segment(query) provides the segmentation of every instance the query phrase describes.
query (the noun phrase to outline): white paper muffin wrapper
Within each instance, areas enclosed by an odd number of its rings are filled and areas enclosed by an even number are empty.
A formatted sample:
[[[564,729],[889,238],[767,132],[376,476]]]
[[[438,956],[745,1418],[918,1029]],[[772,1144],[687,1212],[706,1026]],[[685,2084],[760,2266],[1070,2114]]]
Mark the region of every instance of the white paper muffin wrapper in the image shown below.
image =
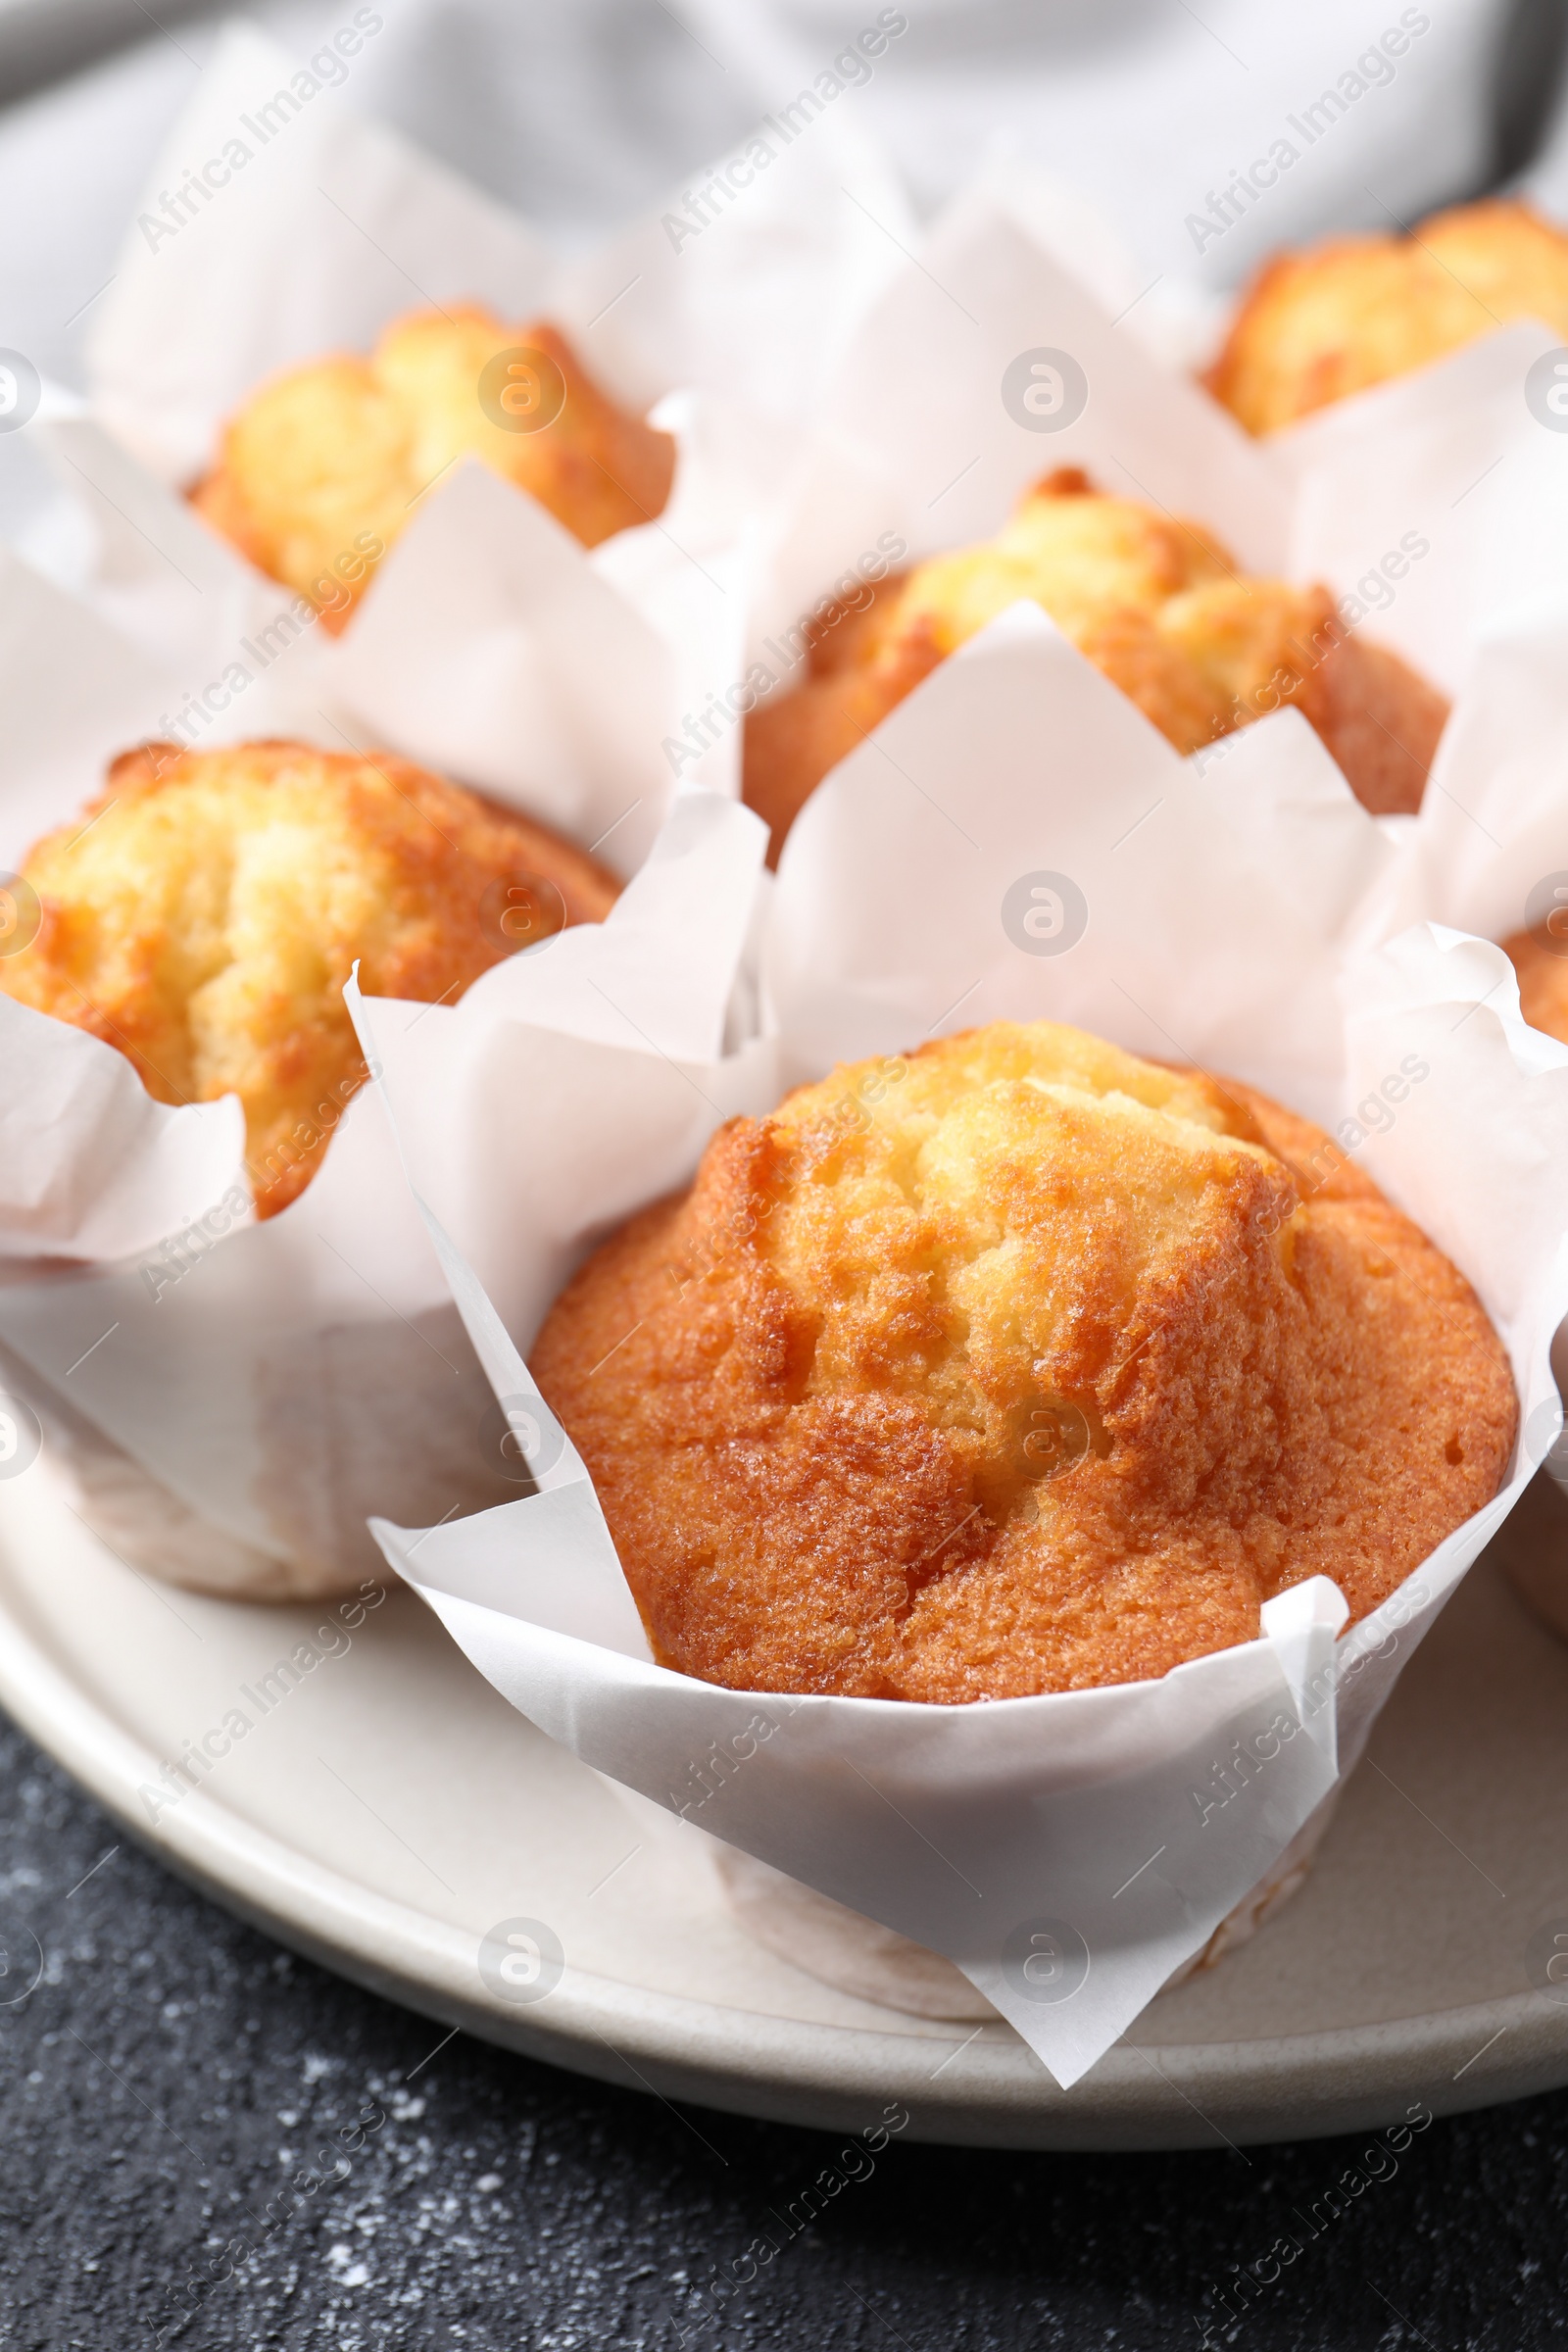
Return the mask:
[[[798,1968],[851,1993],[914,2015],[985,2023],[996,2016],[995,2008],[950,1960],[840,1904],[743,1850],[714,1841],[711,1853],[718,1881],[734,1916],[752,1936]],[[1226,1958],[1299,1889],[1335,1814],[1345,1783],[1337,1780],[1306,1823],[1203,1945],[1180,1964],[1161,1989],[1169,1989]]]
[[[1522,1026],[1507,962],[1494,947],[1423,925],[1369,953],[1346,934],[1356,896],[1336,815],[1348,799],[1332,763],[1295,713],[1251,728],[1228,762],[1200,777],[1030,607],[1016,609],[924,684],[812,799],[770,889],[759,879],[762,828],[748,812],[710,795],[679,803],[646,879],[660,878],[658,924],[570,934],[552,957],[514,958],[448,1010],[359,1001],[363,1039],[380,1066],[413,1184],[481,1361],[530,1448],[542,1491],[504,1509],[424,1532],[376,1523],[381,1545],[499,1690],[587,1761],[779,1869],[958,1963],[1066,2085],[1085,2071],[1268,1870],[1361,1746],[1394,1679],[1454,1584],[1506,1514],[1558,1425],[1546,1350],[1567,1299],[1568,1051]],[[1511,1354],[1527,1436],[1505,1491],[1437,1549],[1383,1607],[1336,1644],[1345,1604],[1322,1578],[1267,1605],[1258,1641],[1182,1666],[1159,1682],[957,1708],[723,1690],[654,1665],[584,1467],[535,1393],[520,1356],[566,1274],[627,1211],[689,1178],[709,1132],[735,1108],[765,1112],[789,1079],[999,1016],[1068,1018],[1143,1052],[1239,1075],[1323,1121],[1474,1281]],[[1078,876],[1088,926],[1064,954],[1031,954],[1003,928],[1004,897],[1034,870]],[[749,961],[762,973],[760,1026],[749,1026]]]

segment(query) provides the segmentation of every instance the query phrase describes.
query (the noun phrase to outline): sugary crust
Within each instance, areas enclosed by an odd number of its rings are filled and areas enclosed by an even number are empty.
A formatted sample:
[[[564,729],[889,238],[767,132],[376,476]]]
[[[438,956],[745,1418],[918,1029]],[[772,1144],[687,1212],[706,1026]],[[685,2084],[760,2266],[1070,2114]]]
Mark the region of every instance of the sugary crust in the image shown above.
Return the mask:
[[[160,1102],[206,1102],[236,1091],[245,1106],[250,1172],[260,1215],[272,1215],[304,1189],[365,1069],[341,992],[357,956],[367,994],[449,1003],[494,962],[569,922],[603,919],[618,886],[593,858],[540,826],[390,756],[335,754],[271,740],[196,754],[154,743],[118,758],[98,800],[28,853],[23,872],[40,899],[41,925],[26,951],[0,961],[0,990],[120,1048]]]
[[[510,327],[480,304],[406,316],[387,327],[370,357],[332,356],[281,376],[259,389],[224,429],[216,466],[190,493],[197,511],[264,571],[307,596],[332,633],[341,631],[383,555],[410,520],[423,492],[469,453],[541,501],[586,547],[658,515],[667,500],[673,471],[674,441],[617,408],[589,378],[565,338],[545,321]],[[496,355],[518,347],[542,355],[564,382],[564,404],[551,422],[531,431],[505,429],[480,405],[479,377]],[[520,379],[514,396],[533,392],[532,380]]]
[[[768,1121],[734,1120],[711,1140],[691,1194],[645,1209],[591,1257],[554,1305],[533,1353],[536,1376],[586,1459],[658,1656],[685,1672],[733,1687],[963,1702],[1160,1676],[1179,1662],[1256,1636],[1261,1601],[1318,1571],[1334,1576],[1359,1618],[1497,1489],[1513,1445],[1517,1404],[1505,1356],[1467,1282],[1320,1131],[1250,1090],[1139,1062],[1075,1031],[998,1024],[891,1062],[855,1065],[795,1096]]]
[[[1032,598],[1184,755],[1290,703],[1321,735],[1364,806],[1378,813],[1418,808],[1447,703],[1394,655],[1349,633],[1326,589],[1238,577],[1224,550],[1198,526],[1092,489],[1082,472],[1064,468],[1036,484],[995,541],[933,560],[883,583],[866,609],[812,625],[805,678],[759,707],[747,721],[744,767],[745,800],[769,823],[773,862],[799,810],[822,777],[944,659],[1017,599]]]
[[[1210,390],[1254,434],[1266,434],[1357,391],[1419,368],[1504,323],[1534,316],[1568,337],[1568,237],[1523,203],[1494,199],[1433,215],[1408,235],[1382,234],[1332,238],[1302,253],[1279,255],[1261,270],[1242,303],[1222,351],[1204,378]]]

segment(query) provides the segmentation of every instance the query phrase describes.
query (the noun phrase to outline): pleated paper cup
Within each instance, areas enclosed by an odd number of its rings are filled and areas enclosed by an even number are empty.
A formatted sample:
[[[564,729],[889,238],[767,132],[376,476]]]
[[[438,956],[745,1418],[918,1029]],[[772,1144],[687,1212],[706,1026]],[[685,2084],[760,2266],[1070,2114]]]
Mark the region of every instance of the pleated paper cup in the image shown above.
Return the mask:
[[[1029,609],[1019,609],[935,673],[810,802],[769,886],[758,820],[711,795],[681,802],[615,925],[568,936],[551,964],[511,963],[438,1015],[377,1000],[357,1003],[420,1205],[475,1347],[538,1477],[538,1494],[434,1532],[376,1522],[382,1548],[497,1690],[588,1763],[815,1893],[947,1961],[1021,2033],[1063,2085],[1079,2078],[1174,1974],[1243,1931],[1285,1884],[1426,1627],[1518,1498],[1560,1421],[1547,1349],[1567,1298],[1568,1052],[1522,1025],[1506,960],[1489,944],[1424,924],[1373,949],[1348,931],[1341,781],[1304,723],[1290,713],[1251,729],[1219,770],[1197,774]],[[1474,1283],[1511,1358],[1524,1436],[1503,1490],[1353,1629],[1335,1584],[1320,1577],[1265,1604],[1256,1640],[1181,1665],[1159,1681],[958,1707],[721,1690],[656,1664],[585,1468],[529,1378],[522,1355],[562,1284],[595,1242],[636,1208],[689,1180],[710,1133],[732,1112],[766,1114],[789,1082],[990,1019],[1065,1018],[1141,1052],[1236,1075],[1322,1123]],[[1044,878],[1074,886],[1085,919],[1047,954],[1006,915],[1019,883]]]

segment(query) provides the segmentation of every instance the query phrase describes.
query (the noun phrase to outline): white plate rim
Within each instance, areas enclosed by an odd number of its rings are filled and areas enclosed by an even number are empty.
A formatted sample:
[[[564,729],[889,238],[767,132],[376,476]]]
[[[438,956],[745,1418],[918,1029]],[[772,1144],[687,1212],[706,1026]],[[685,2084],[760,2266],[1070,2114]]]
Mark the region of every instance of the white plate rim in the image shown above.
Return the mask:
[[[961,2028],[900,2034],[726,2010],[569,1967],[545,2003],[514,2009],[489,1993],[477,1976],[471,1939],[414,1906],[371,1891],[195,1790],[156,1828],[140,1812],[136,1790],[160,1775],[161,1762],[68,1675],[0,1599],[0,1703],[139,1846],[222,1906],[318,1964],[447,2027],[621,2086],[784,2123],[857,2129],[871,2095],[906,2106],[912,2137],[956,2143],[1072,2150],[1215,2147],[1320,2136],[1391,2124],[1420,2100],[1435,2114],[1458,2112],[1568,2084],[1568,2013],[1530,1992],[1396,2020],[1258,2040],[1116,2046],[1073,2091],[1062,2093],[1011,2035],[965,2046]]]

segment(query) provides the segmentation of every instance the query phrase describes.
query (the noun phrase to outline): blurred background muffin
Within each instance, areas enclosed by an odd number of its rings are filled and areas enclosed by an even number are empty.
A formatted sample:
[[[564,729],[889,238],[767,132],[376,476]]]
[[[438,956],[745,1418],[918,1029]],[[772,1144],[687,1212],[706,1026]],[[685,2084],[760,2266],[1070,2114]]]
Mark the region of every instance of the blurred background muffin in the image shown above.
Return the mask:
[[[1530,1025],[1568,1045],[1568,897],[1551,908],[1535,928],[1518,932],[1500,942],[1515,968],[1523,1016]]]
[[[28,852],[22,876],[38,898],[39,923],[29,947],[0,961],[0,988],[18,1002],[92,1033],[125,1054],[156,1100],[176,1104],[238,1095],[246,1114],[248,1169],[260,1217],[276,1214],[306,1187],[366,1069],[342,993],[357,958],[367,994],[450,1003],[489,966],[569,923],[603,919],[619,886],[592,858],[537,824],[388,755],[332,754],[299,742],[264,741],[196,753],[154,742],[116,759],[98,800]]]
[[[1568,339],[1568,236],[1525,203],[1495,199],[1438,213],[1407,233],[1343,236],[1271,260],[1253,281],[1204,382],[1253,434],[1267,434],[1350,394],[1413,370],[1506,323],[1536,318]]]
[[[674,440],[622,411],[593,383],[565,339],[546,321],[509,327],[481,305],[415,313],[389,324],[369,357],[334,355],[284,374],[259,389],[224,429],[217,464],[190,494],[198,512],[266,573],[312,600],[331,632],[341,632],[381,558],[406,526],[421,495],[463,456],[472,455],[541,502],[586,548],[657,516],[666,504],[673,473]]]
[[[1248,1089],[1149,1063],[1072,1028],[997,1023],[894,1059],[848,1066],[791,1096],[770,1119],[733,1121],[712,1138],[690,1194],[647,1208],[592,1256],[551,1309],[531,1358],[541,1388],[584,1456],[659,1659],[726,1687],[959,1703],[1159,1677],[1184,1660],[1256,1638],[1261,1602],[1315,1573],[1333,1577],[1359,1619],[1497,1490],[1513,1446],[1518,1409],[1506,1355],[1467,1281],[1321,1131]]]
[[[1088,659],[1136,702],[1178,751],[1186,755],[1289,703],[1318,731],[1364,806],[1378,813],[1416,809],[1449,706],[1396,656],[1346,628],[1328,589],[1242,577],[1221,545],[1200,526],[1093,488],[1081,470],[1066,467],[1033,485],[995,539],[925,562],[879,584],[859,608],[811,624],[808,674],[749,715],[745,737],[744,798],[770,824],[772,859],[810,790],[936,665],[1020,598],[1036,600]]]

